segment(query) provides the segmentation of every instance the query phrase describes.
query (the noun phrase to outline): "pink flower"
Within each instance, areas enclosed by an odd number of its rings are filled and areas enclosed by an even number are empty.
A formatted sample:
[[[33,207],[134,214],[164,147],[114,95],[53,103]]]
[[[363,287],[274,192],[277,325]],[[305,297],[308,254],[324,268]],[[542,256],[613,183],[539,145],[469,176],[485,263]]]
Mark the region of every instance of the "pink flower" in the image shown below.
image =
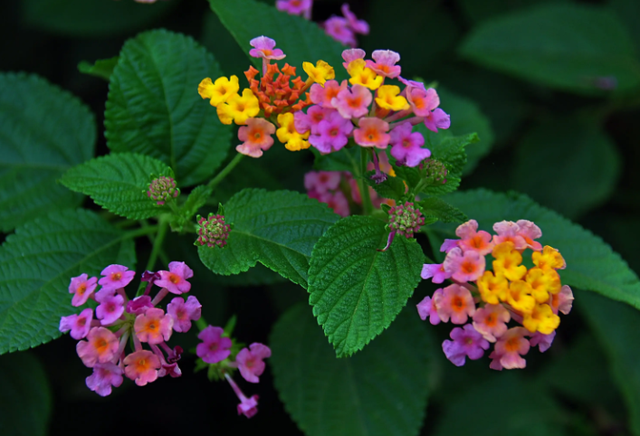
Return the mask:
[[[73,293],[75,295],[72,298],[72,305],[76,307],[80,306],[85,303],[91,295],[95,289],[97,285],[97,278],[92,276],[89,280],[87,274],[80,274],[82,275],[72,278],[69,287],[69,293]]]
[[[486,255],[492,251],[494,244],[492,241],[492,237],[487,231],[477,231],[478,227],[477,221],[472,219],[465,223],[464,223],[457,227],[456,231],[456,235],[462,239],[458,241],[458,246],[464,251],[475,251],[482,256]]]
[[[251,157],[257,158],[263,155],[263,151],[267,150],[273,145],[274,141],[272,136],[276,130],[275,125],[263,118],[249,118],[246,122],[247,126],[241,126],[238,131],[238,139],[244,142],[236,147],[236,151]]]
[[[347,88],[347,81],[344,79],[340,85],[336,80],[329,80],[324,83],[324,87],[316,83],[313,84],[310,89],[310,97],[312,102],[321,106],[322,107],[331,109],[335,107],[331,103],[333,98],[337,97],[339,93]],[[298,113],[301,111],[297,111],[294,115]],[[294,119],[294,126],[295,124],[295,117]]]
[[[425,117],[424,123],[427,128],[432,131],[437,133],[439,129],[447,129],[451,126],[450,115],[446,114],[442,109],[438,108]]]
[[[132,280],[135,275],[135,271],[129,271],[127,267],[120,265],[113,264],[105,268],[101,273],[102,277],[98,282],[102,287],[102,291],[108,291],[126,287]]]
[[[348,201],[345,196],[341,191],[337,191],[333,193],[327,192],[317,195],[316,199],[322,203],[326,204],[337,214],[343,217],[350,216],[350,210]]]
[[[318,105],[315,105],[308,108],[306,115],[301,111],[297,111],[294,115],[294,125],[296,130],[300,133],[305,133],[310,130],[313,135],[318,135],[318,124],[325,119],[328,114],[335,113],[337,112],[333,109],[324,108]]]
[[[427,296],[417,305],[418,312],[420,317],[423,321],[428,317],[431,324],[436,325],[440,323],[441,321],[436,309],[433,304],[431,297]],[[435,292],[442,292],[440,288]]]
[[[263,373],[265,366],[263,359],[270,357],[271,353],[269,347],[259,343],[252,343],[249,348],[243,348],[236,357],[236,361],[241,374],[248,382],[255,383],[259,382],[259,376]]]
[[[392,144],[391,155],[397,160],[399,164],[405,165],[409,167],[414,167],[427,158],[431,156],[430,150],[421,148],[424,144],[424,137],[418,132],[412,132],[412,126],[410,122],[405,122],[394,128],[390,133],[390,143]]]
[[[103,397],[110,395],[112,391],[112,387],[118,387],[122,384],[123,380],[122,376],[123,372],[120,367],[113,363],[98,363],[93,368],[93,374],[86,378],[86,384],[88,388]]]
[[[230,349],[232,345],[231,339],[227,337],[222,337],[224,330],[219,327],[209,326],[199,333],[198,338],[204,342],[199,344],[197,344],[196,353],[205,363],[216,363],[225,360],[231,353]]]
[[[386,149],[390,139],[390,135],[386,133],[389,129],[389,124],[381,119],[374,117],[366,117],[360,119],[358,123],[359,128],[354,130],[353,134],[356,143],[365,147],[376,147],[382,149]]]
[[[243,414],[249,419],[257,413],[257,405],[258,395],[254,395],[248,398],[245,396],[241,390],[229,375],[225,372],[225,377],[231,386],[238,398],[241,402],[237,407],[238,415]]]
[[[434,293],[433,299],[433,303],[441,320],[447,323],[451,318],[451,322],[455,324],[466,324],[468,317],[474,316],[475,310],[475,304],[472,296],[469,290],[464,287],[457,284],[453,284],[444,288],[441,294]]]
[[[574,299],[573,294],[571,288],[567,285],[563,285],[559,293],[550,295],[550,305],[554,314],[560,312],[566,315],[569,314],[572,308],[572,303]]]
[[[331,16],[322,26],[324,27],[326,34],[341,43],[353,47],[356,45],[355,34],[351,28],[347,19],[341,17]]]
[[[374,50],[371,57],[376,61],[367,61],[366,66],[371,69],[379,75],[390,78],[395,78],[399,76],[401,72],[401,67],[395,64],[400,61],[400,55],[396,52],[389,50]]]
[[[461,242],[457,239],[445,239],[443,243],[440,248],[441,253],[442,252],[447,252],[447,253],[452,249],[459,246],[459,242]]]
[[[187,280],[193,276],[193,271],[183,262],[172,261],[174,262],[169,263],[169,271],[158,271],[160,279],[155,281],[155,284],[160,287],[165,288],[170,292],[176,294],[182,294],[190,291],[191,285]]]
[[[543,352],[547,351],[550,347],[556,335],[555,329],[552,333],[548,334],[543,334],[539,332],[535,332],[532,336],[529,341],[531,346],[539,346],[539,352]]]
[[[305,174],[304,182],[305,188],[309,191],[313,191],[321,194],[338,189],[341,179],[341,173],[337,171],[310,171]]]
[[[82,311],[79,315],[74,314],[69,316],[62,317],[60,321],[59,331],[64,332],[71,330],[70,336],[77,340],[85,338],[89,332],[91,326],[91,322],[93,318],[93,311],[90,307]]]
[[[118,340],[114,333],[103,327],[96,327],[91,328],[87,336],[87,341],[79,341],[76,347],[77,352],[86,367],[94,367],[96,363],[104,363],[111,362],[114,358],[119,346]]]
[[[100,305],[96,309],[96,317],[101,320],[101,325],[110,325],[117,321],[121,317],[124,312],[124,298],[119,294],[114,295],[101,298]]]
[[[180,297],[175,297],[167,306],[167,312],[174,321],[173,329],[178,332],[187,332],[191,327],[191,321],[197,321],[201,315],[201,305],[195,296],[189,296],[186,302]]]
[[[407,79],[402,78],[404,77],[398,76],[398,80],[409,88],[408,89],[407,91],[410,91],[412,87],[413,88],[419,88],[423,90],[426,90],[424,83]]]
[[[281,49],[275,49],[276,42],[272,39],[265,36],[259,36],[250,40],[250,45],[254,48],[249,51],[250,56],[257,58],[260,58],[274,60],[280,60],[285,58],[286,56]]]
[[[519,220],[515,223],[518,225],[519,229],[518,235],[520,235],[526,242],[528,247],[536,251],[542,251],[542,245],[538,242],[534,240],[543,236],[540,228],[532,222],[527,220]]]
[[[158,377],[158,370],[162,367],[159,358],[153,352],[146,350],[140,350],[130,354],[124,358],[123,362],[125,366],[125,374],[129,379],[134,380],[138,386],[144,386],[148,383],[155,381]]]
[[[454,341],[444,340],[442,346],[445,355],[455,366],[463,366],[465,362],[465,357],[469,357],[469,359],[474,360],[481,358],[485,350],[489,348],[489,342],[483,338],[481,334],[477,332],[471,324],[466,324],[463,328],[457,327],[451,331],[450,336]]]
[[[524,336],[529,334],[527,329],[523,327],[515,327],[510,329],[496,342],[494,350],[489,357],[494,360],[489,367],[500,370],[503,368],[509,369],[526,367],[526,361],[521,356],[526,354],[529,350],[530,346],[529,342]]]
[[[348,24],[355,33],[365,34],[365,35],[369,33],[369,26],[367,22],[363,20],[358,20],[354,13],[350,11],[349,5],[346,3],[344,3],[341,8],[341,11],[348,22]]]
[[[373,98],[371,92],[366,87],[356,84],[349,88],[346,87],[338,93],[336,97],[331,100],[331,105],[336,108],[342,117],[347,119],[364,117],[369,111],[369,106],[371,103]]]
[[[465,251],[464,254],[459,247],[455,247],[448,252],[443,264],[444,270],[448,273],[450,273],[453,279],[460,282],[466,282],[475,281],[483,275],[486,264],[485,257],[474,251]]]
[[[438,284],[443,283],[445,279],[451,278],[451,274],[444,270],[444,264],[424,264],[422,269],[421,276],[423,279],[427,279],[432,278],[432,282]]]
[[[526,249],[528,244],[520,233],[520,228],[517,223],[509,221],[502,221],[494,224],[492,229],[498,234],[493,236],[493,241],[495,245],[505,242],[510,241],[514,244],[514,250],[522,250]]]
[[[312,0],[276,0],[276,8],[289,14],[294,15],[301,15],[305,13],[312,8]]]
[[[407,99],[415,115],[421,117],[425,117],[430,116],[432,111],[438,107],[440,103],[439,96],[434,88],[425,89],[423,84],[422,87],[408,87],[406,93]]]
[[[501,337],[507,330],[507,324],[511,318],[507,309],[503,306],[499,304],[496,305],[488,304],[483,307],[478,309],[477,309],[473,316],[473,326],[485,339],[491,342],[495,342],[497,338]]]
[[[348,135],[353,131],[353,124],[339,115],[335,110],[326,115],[322,121],[317,125],[317,134],[311,135],[308,139],[311,145],[317,149],[322,153],[328,153],[339,150],[347,144],[348,140]]]
[[[163,309],[157,308],[150,308],[145,311],[145,313],[136,317],[134,324],[134,330],[138,338],[142,342],[147,342],[150,344],[159,344],[170,339],[174,322],[173,318],[169,315],[164,313]]]
[[[357,59],[364,59],[366,53],[364,50],[357,48],[350,48],[352,49],[347,49],[342,52],[342,57],[345,61],[343,64],[344,68],[347,69],[349,64],[353,61]]]

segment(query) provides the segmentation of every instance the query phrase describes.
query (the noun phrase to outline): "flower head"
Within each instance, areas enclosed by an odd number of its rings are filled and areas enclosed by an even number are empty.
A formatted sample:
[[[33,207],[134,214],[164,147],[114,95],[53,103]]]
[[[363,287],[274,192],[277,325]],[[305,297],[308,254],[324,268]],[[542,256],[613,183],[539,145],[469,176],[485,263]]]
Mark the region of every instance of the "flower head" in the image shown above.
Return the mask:
[[[230,349],[232,344],[231,338],[221,336],[225,331],[219,327],[209,326],[199,333],[198,338],[204,342],[197,345],[196,354],[207,363],[216,363],[225,360],[231,353]]]
[[[225,77],[220,77],[213,82],[210,78],[203,79],[199,85],[198,90],[200,96],[204,99],[208,98],[212,106],[216,107],[222,103],[228,102],[229,98],[237,94],[239,90],[238,76],[233,75],[228,79]]]
[[[414,167],[427,158],[431,156],[430,150],[421,148],[424,144],[424,137],[418,132],[412,132],[412,125],[408,121],[397,126],[390,132],[391,154],[398,162],[410,167]]]
[[[236,147],[237,152],[256,158],[257,158],[263,155],[263,151],[268,149],[272,146],[274,141],[272,137],[276,130],[274,125],[268,121],[262,118],[249,118],[247,121],[247,126],[240,127],[238,134],[238,138],[244,142]]]
[[[206,219],[198,214],[196,228],[199,235],[195,243],[197,245],[212,247],[225,247],[231,228],[230,224],[225,224],[225,219],[223,215],[215,215],[211,212]]]
[[[412,238],[415,232],[419,231],[421,226],[424,225],[424,217],[418,208],[414,207],[414,204],[410,202],[406,202],[406,203],[392,207],[389,211],[389,228],[408,238]]]
[[[485,350],[489,348],[489,342],[470,324],[466,324],[463,328],[457,327],[451,331],[450,336],[453,341],[445,340],[442,345],[443,350],[447,358],[456,366],[462,366],[465,362],[465,357],[469,357],[469,359],[474,360],[481,358]]]
[[[387,122],[375,117],[365,117],[360,119],[358,123],[359,128],[354,130],[353,134],[356,143],[364,147],[376,147],[382,149],[386,149],[390,139],[390,135],[387,133],[389,129],[389,125]]]
[[[102,277],[98,282],[102,287],[102,291],[114,290],[126,287],[131,281],[135,275],[135,271],[129,271],[127,267],[120,265],[113,264],[105,268],[101,273]]]
[[[410,107],[406,99],[400,95],[400,87],[393,85],[383,85],[378,88],[375,100],[379,107],[394,111],[400,111],[408,109]]]
[[[175,297],[167,306],[167,313],[173,320],[173,329],[178,332],[187,332],[191,327],[191,321],[197,321],[201,315],[201,305],[195,296],[189,296],[186,302],[182,297]]]
[[[331,101],[331,105],[336,108],[342,117],[346,119],[357,118],[363,117],[368,113],[370,105],[372,101],[372,94],[366,87],[356,84],[350,88],[346,87],[339,92]]]
[[[499,304],[487,304],[484,307],[477,309],[473,316],[473,325],[476,331],[480,333],[485,339],[491,342],[495,342],[497,338],[501,337],[507,330],[507,324],[510,320],[510,315],[506,308]]]
[[[69,316],[63,316],[60,321],[59,327],[59,331],[64,332],[69,331],[72,338],[79,340],[86,337],[91,327],[91,323],[93,316],[93,311],[90,307],[82,311],[79,315],[74,314]]]
[[[443,264],[445,271],[451,274],[452,278],[457,281],[462,282],[475,281],[483,275],[486,264],[485,258],[475,251],[468,251],[462,252],[461,248],[455,247],[448,252]]]
[[[178,197],[180,191],[177,187],[175,180],[170,177],[162,176],[152,180],[149,185],[147,193],[148,197],[155,201],[157,205],[164,205],[169,200]]]
[[[112,391],[112,387],[119,387],[123,381],[123,371],[117,364],[106,362],[108,363],[98,363],[93,368],[94,373],[86,378],[86,384],[88,388],[103,397],[110,395]]]
[[[318,60],[315,66],[309,62],[303,62],[303,69],[308,75],[311,81],[321,85],[324,85],[327,80],[335,79],[335,72],[333,67],[326,62],[322,60]]]
[[[391,78],[395,78],[399,76],[401,72],[401,67],[396,63],[400,61],[400,55],[396,52],[389,50],[376,50],[372,52],[372,57],[375,62],[371,61],[367,61],[367,67],[371,68],[376,73],[385,77]]]
[[[144,386],[148,383],[155,381],[158,376],[158,371],[161,367],[161,363],[157,355],[147,350],[141,350],[132,353],[126,356],[123,361],[125,368],[125,373],[128,378],[135,381],[138,386]]]
[[[174,261],[169,263],[169,271],[158,271],[160,279],[155,281],[155,285],[165,288],[170,292],[176,294],[182,294],[190,291],[191,285],[187,280],[193,276],[193,271],[183,262]]]
[[[471,294],[468,289],[457,284],[453,284],[444,288],[441,294],[434,293],[433,299],[433,303],[436,307],[439,316],[442,321],[448,322],[450,318],[453,324],[462,324],[466,323],[468,318],[474,315],[476,308]]]
[[[125,302],[123,296],[119,294],[115,294],[113,295],[106,295],[100,299],[100,305],[97,306],[96,311],[96,318],[100,319],[102,325],[111,325],[121,317],[124,312],[125,307],[124,306]]]
[[[258,343],[252,343],[249,348],[244,348],[237,354],[236,361],[241,374],[248,382],[255,383],[259,382],[259,377],[263,372],[266,366],[262,360],[271,356],[271,350],[265,345]]]
[[[97,278],[95,277],[88,278],[88,275],[83,273],[79,276],[72,278],[70,284],[69,289],[69,293],[75,294],[72,298],[72,305],[76,307],[83,305],[88,299],[92,294],[97,286]]]
[[[461,238],[458,245],[463,251],[471,250],[472,251],[476,251],[483,256],[491,252],[494,246],[491,235],[485,231],[477,231],[478,227],[477,221],[472,219],[465,223],[460,225],[456,230],[456,235]]]
[[[134,327],[135,332],[138,338],[142,342],[146,342],[150,344],[159,344],[170,339],[174,322],[173,318],[169,315],[164,313],[163,309],[157,308],[150,308],[145,311],[145,313],[137,316],[135,320]]]
[[[255,38],[250,41],[250,45],[254,48],[249,51],[250,56],[257,58],[260,58],[272,60],[280,60],[285,58],[286,56],[281,49],[275,49],[276,41],[268,37],[264,36],[260,36]]]
[[[92,367],[97,363],[103,363],[110,362],[114,357],[119,345],[117,337],[109,330],[103,327],[93,327],[89,332],[85,341],[79,341],[76,348],[78,354],[85,366]]]
[[[509,369],[518,368],[524,368],[527,362],[521,356],[526,355],[530,347],[529,341],[525,337],[528,333],[527,329],[520,327],[515,327],[508,330],[496,343],[494,351],[490,356],[493,360],[490,368],[500,370],[503,368]]]
[[[251,89],[244,89],[241,97],[239,94],[235,94],[228,98],[226,102],[222,103],[217,106],[217,113],[220,120],[224,124],[230,124],[233,122],[238,125],[243,125],[247,123],[247,120],[258,115],[260,109],[259,102]]]
[[[310,144],[323,153],[328,153],[339,150],[347,144],[348,140],[348,135],[353,131],[353,126],[351,122],[345,119],[335,111],[330,111],[317,126],[317,134],[311,135],[309,139]]]

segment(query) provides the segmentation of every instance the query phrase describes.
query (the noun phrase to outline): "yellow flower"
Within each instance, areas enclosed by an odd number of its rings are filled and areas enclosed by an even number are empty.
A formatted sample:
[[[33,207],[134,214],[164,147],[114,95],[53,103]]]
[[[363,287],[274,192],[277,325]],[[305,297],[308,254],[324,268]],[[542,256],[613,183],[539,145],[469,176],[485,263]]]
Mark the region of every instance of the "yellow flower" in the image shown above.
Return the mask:
[[[530,313],[525,313],[523,320],[523,326],[528,329],[531,333],[538,331],[541,333],[546,335],[551,333],[559,326],[560,320],[559,316],[553,313],[551,307],[547,304],[539,304],[541,305],[536,305]]]
[[[528,271],[525,278],[526,282],[530,284],[532,288],[532,294],[538,303],[543,303],[548,302],[550,293],[553,294],[560,292],[561,288],[560,278],[557,272],[551,269],[545,270],[535,267]]]
[[[537,303],[531,295],[531,286],[527,283],[521,280],[517,280],[512,282],[511,281],[507,295],[506,302],[516,310],[524,314],[531,313]]]
[[[545,246],[542,253],[538,252],[533,252],[532,257],[533,263],[540,268],[545,269],[563,269],[567,266],[564,259],[557,249],[549,246]]]
[[[351,77],[349,81],[352,85],[359,84],[368,88],[369,89],[374,90],[380,87],[385,77],[377,75],[372,69],[366,67],[366,62],[362,59],[356,59],[349,63],[347,70]]]
[[[404,97],[398,95],[400,92],[400,87],[393,85],[384,85],[379,88],[377,92],[377,96],[375,100],[379,107],[395,111],[405,110],[409,108],[410,106],[407,101]]]
[[[335,72],[333,67],[326,62],[322,60],[318,60],[315,67],[311,62],[303,62],[303,67],[304,71],[308,74],[310,80],[321,85],[325,84],[326,80],[330,80],[335,78]]]
[[[527,269],[524,265],[520,265],[522,261],[522,256],[518,251],[514,250],[514,244],[508,240],[495,246],[492,252],[492,256],[497,259],[493,261],[493,269],[496,275],[503,275],[508,279],[512,281],[521,279],[526,273]]]
[[[242,95],[236,94],[232,95],[225,103],[220,104],[217,108],[217,113],[221,122],[224,124],[231,124],[232,121],[239,125],[246,124],[247,119],[254,117],[258,114],[260,110],[258,100],[250,89],[244,89]]]
[[[501,275],[495,277],[491,271],[485,271],[483,275],[477,281],[478,288],[480,292],[482,300],[490,304],[499,304],[499,300],[506,300],[509,285],[508,281]]]
[[[213,84],[210,78],[206,78],[199,83],[198,92],[203,99],[209,98],[212,106],[216,107],[220,104],[228,101],[229,98],[237,94],[239,87],[238,77],[234,75],[231,75],[230,80],[225,77],[219,77]]]
[[[278,114],[277,121],[280,126],[281,127],[277,129],[276,134],[280,142],[282,142],[289,151],[297,151],[309,148],[310,144],[306,139],[310,136],[310,131],[301,134],[295,129],[294,120],[294,114],[289,112],[289,113]]]

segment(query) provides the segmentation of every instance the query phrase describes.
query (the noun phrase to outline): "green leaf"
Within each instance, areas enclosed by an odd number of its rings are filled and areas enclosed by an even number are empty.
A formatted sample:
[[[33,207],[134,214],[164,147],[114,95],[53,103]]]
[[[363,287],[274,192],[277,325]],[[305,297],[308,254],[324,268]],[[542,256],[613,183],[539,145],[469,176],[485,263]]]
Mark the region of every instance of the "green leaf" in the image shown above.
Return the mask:
[[[204,185],[201,185],[192,190],[184,204],[182,205],[182,209],[186,212],[188,216],[194,216],[201,207],[205,205],[212,192],[208,186]]]
[[[274,326],[269,343],[274,353],[268,363],[273,367],[275,385],[286,409],[303,432],[309,436],[379,436],[396,435],[413,436],[418,435],[424,416],[428,394],[428,377],[431,367],[430,351],[432,344],[429,336],[413,310],[404,310],[389,329],[364,350],[351,358],[337,359],[331,347],[326,341],[305,304],[299,304],[287,311]]]
[[[62,184],[74,191],[89,195],[95,203],[116,214],[130,219],[139,220],[149,218],[159,214],[159,207],[147,194],[148,186],[154,177],[163,176],[173,177],[172,170],[160,161],[144,155],[128,153],[116,153],[94,159],[68,170],[60,180]]]
[[[288,279],[306,288],[311,250],[318,240],[338,218],[326,205],[303,194],[290,191],[278,191],[270,192],[258,189],[245,189],[236,194],[224,205],[225,215],[225,222],[233,226],[224,249],[202,246],[197,249],[203,263],[216,274],[229,275],[247,271],[259,262]]]
[[[594,119],[586,118],[555,118],[539,124],[526,134],[517,149],[512,174],[514,188],[527,194],[540,203],[557,211],[570,218],[575,218],[606,201],[614,190],[620,170],[620,157],[615,145]]]
[[[129,1],[95,0],[88,2],[84,0],[25,0],[23,10],[25,22],[31,26],[64,35],[79,37],[96,36],[105,36],[129,32],[147,26],[166,14],[177,5],[177,1],[158,2],[152,6]]]
[[[418,205],[422,213],[427,217],[433,217],[445,223],[461,223],[469,220],[469,218],[461,211],[439,198],[433,197],[418,202]]]
[[[48,432],[48,425],[52,409],[52,397],[46,374],[40,362],[32,355],[28,353],[16,353],[0,357],[0,410],[2,410],[2,418],[0,422],[0,434],[15,436],[46,436]]]
[[[105,114],[105,134],[109,148],[116,152],[137,152],[159,159],[171,167],[175,173],[180,186],[193,185],[211,176],[225,158],[230,144],[231,127],[220,123],[215,109],[199,97],[197,90],[198,84],[206,77],[216,78],[222,74],[213,57],[190,37],[162,30],[156,30],[143,33],[125,43],[109,84],[109,93]]]
[[[119,58],[120,57],[116,56],[111,58],[102,60],[97,60],[92,64],[86,61],[81,61],[78,65],[78,70],[82,73],[95,76],[109,81],[111,75],[114,69],[118,62]]]
[[[57,208],[76,207],[83,198],[54,182],[69,168],[90,159],[93,155],[96,138],[95,116],[77,98],[37,76],[20,73],[16,74],[0,74],[0,231],[8,232],[24,222]]]
[[[0,354],[37,346],[60,336],[59,328],[60,317],[79,312],[79,308],[72,307],[68,288],[71,278],[84,273],[94,276],[111,263],[122,264],[132,268],[135,262],[135,251],[133,241],[125,237],[125,232],[113,227],[93,212],[80,209],[55,212],[46,217],[37,219],[17,228],[14,234],[9,235],[0,249]]]
[[[343,148],[339,151],[323,155],[314,148],[310,148],[315,157],[314,164],[314,169],[320,171],[347,171],[354,174],[354,168],[359,168],[360,163],[359,146],[355,146],[350,148]]]
[[[573,4],[543,5],[523,11],[504,15],[483,23],[473,30],[458,50],[461,55],[478,64],[537,83],[582,94],[603,94],[606,88],[600,81],[611,77],[616,82],[616,92],[625,92],[640,86],[640,63],[636,58],[635,48],[629,34],[613,13],[603,7]]]
[[[368,171],[364,176],[367,183],[383,198],[393,199],[398,201],[404,196],[406,188],[401,178],[388,176],[384,182],[378,183],[371,179],[371,176],[375,174],[375,171]]]
[[[550,245],[558,249],[566,260],[567,268],[560,272],[563,283],[582,289],[594,291],[613,299],[627,303],[640,309],[640,282],[637,275],[628,267],[627,263],[600,238],[578,225],[573,223],[554,212],[535,203],[525,195],[515,193],[503,194],[480,189],[452,194],[443,199],[462,210],[471,218],[477,220],[481,228],[489,231],[495,222],[506,220],[516,221],[520,219],[530,220],[540,227],[543,235],[540,241],[543,245]],[[437,225],[432,227],[440,237],[453,237],[455,226]]]
[[[298,68],[298,73],[307,78],[302,70],[302,62],[310,62],[315,65],[318,60],[323,60],[335,68],[338,79],[347,77],[342,66],[341,53],[346,47],[329,37],[317,24],[299,17],[279,11],[274,7],[254,0],[209,0],[211,8],[218,16],[223,25],[228,29],[247,56],[250,48],[249,41],[257,36],[264,35],[274,39],[277,43],[276,47],[282,49],[286,56],[285,61],[291,65]],[[257,66],[260,59],[250,58]]]
[[[339,221],[326,232],[314,247],[309,267],[309,301],[313,308],[313,312],[339,357],[349,356],[362,348],[389,326],[404,306],[420,280],[420,272],[425,259],[421,249],[415,240],[410,240],[398,235],[385,253],[376,250],[385,246],[388,234],[384,222],[368,216],[350,216]]]

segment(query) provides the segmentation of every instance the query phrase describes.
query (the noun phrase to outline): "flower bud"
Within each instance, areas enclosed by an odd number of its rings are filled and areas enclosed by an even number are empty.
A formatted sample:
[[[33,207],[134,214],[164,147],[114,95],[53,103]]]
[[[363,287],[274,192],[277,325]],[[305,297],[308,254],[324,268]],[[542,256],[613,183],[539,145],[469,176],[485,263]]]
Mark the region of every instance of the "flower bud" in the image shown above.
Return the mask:
[[[408,238],[412,238],[414,233],[419,231],[420,226],[424,225],[424,218],[419,209],[415,208],[413,203],[407,202],[402,205],[392,207],[389,211],[389,228],[393,231],[395,231]]]
[[[148,197],[157,202],[157,205],[164,205],[166,201],[170,200],[172,198],[176,198],[180,194],[180,190],[177,187],[175,180],[170,177],[161,176],[152,180],[152,181],[149,185],[147,193]]]
[[[201,217],[200,215],[196,216],[198,221],[197,225],[198,237],[194,245],[206,245],[210,247],[216,246],[223,247],[226,245],[231,226],[225,223],[223,215],[217,215],[209,214],[208,218]]]
[[[442,184],[446,183],[446,176],[448,172],[445,166],[441,161],[432,158],[426,160],[423,165],[423,169],[425,173],[427,179],[433,184],[438,183]]]

